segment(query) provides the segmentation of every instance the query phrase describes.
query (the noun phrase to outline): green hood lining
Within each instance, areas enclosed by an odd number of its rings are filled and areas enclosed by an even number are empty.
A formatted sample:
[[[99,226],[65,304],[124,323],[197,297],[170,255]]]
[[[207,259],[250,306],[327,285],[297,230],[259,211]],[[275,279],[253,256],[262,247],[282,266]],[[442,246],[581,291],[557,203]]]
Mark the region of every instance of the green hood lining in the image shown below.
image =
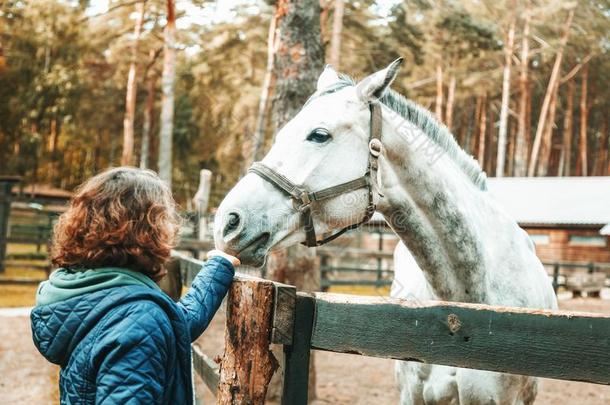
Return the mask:
[[[97,291],[108,288],[127,285],[140,285],[155,289],[160,290],[157,284],[147,276],[141,273],[127,269],[115,267],[105,267],[101,268],[82,270],[76,270],[63,268],[59,268],[50,275],[49,280],[42,282],[39,286],[36,296],[36,306],[43,306],[66,300],[80,295]]]

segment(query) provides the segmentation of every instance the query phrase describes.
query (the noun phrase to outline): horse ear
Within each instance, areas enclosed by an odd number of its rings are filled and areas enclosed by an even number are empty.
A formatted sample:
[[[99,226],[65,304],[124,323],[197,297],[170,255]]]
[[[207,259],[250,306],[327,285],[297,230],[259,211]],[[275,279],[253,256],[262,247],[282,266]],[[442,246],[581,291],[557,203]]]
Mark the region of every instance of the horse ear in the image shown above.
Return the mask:
[[[339,75],[337,73],[332,67],[331,65],[327,64],[322,72],[319,77],[317,83],[317,91],[323,90],[336,83],[340,81]]]
[[[402,63],[405,60],[401,57],[392,62],[384,69],[370,75],[358,83],[356,87],[358,95],[363,101],[368,102],[375,100],[383,96],[383,95],[386,90],[394,80]]]

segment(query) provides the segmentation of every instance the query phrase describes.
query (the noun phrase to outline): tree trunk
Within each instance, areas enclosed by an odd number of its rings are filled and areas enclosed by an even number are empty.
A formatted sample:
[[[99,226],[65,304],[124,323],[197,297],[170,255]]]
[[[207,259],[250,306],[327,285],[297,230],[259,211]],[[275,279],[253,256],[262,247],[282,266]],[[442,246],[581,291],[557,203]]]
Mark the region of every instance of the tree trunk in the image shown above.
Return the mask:
[[[452,130],[453,118],[453,109],[454,99],[456,87],[456,79],[455,74],[451,74],[449,83],[448,88],[447,100],[446,105],[446,110],[445,112],[446,116],[445,120],[445,124],[450,131]]]
[[[529,42],[530,20],[530,12],[529,7],[525,9],[523,34],[521,48],[521,53],[519,79],[519,87],[520,93],[519,100],[518,125],[515,148],[514,173],[515,176],[525,176],[526,174],[529,137],[529,127],[527,123],[527,110],[529,95],[528,73],[529,59]]]
[[[540,116],[537,127],[529,163],[527,176],[535,176],[535,171],[537,163],[545,124],[547,120],[547,116],[551,100],[551,96],[554,90],[556,83],[559,78],[559,72],[562,60],[564,49],[567,42],[574,14],[574,9],[571,9],[564,25],[564,29],[551,74],[541,109]]]
[[[443,73],[441,61],[439,60],[436,67],[436,91],[435,110],[435,114],[438,120],[442,122],[443,118],[442,110],[443,96]]]
[[[506,44],[504,48],[505,62],[503,71],[502,92],[502,96],[499,127],[498,138],[497,154],[496,177],[504,177],[506,154],[507,133],[508,115],[510,96],[510,78],[514,44],[515,24],[516,16],[513,16],[509,25]]]
[[[140,168],[145,169],[149,168],[150,144],[154,112],[154,108],[156,91],[156,76],[154,72],[150,72],[146,80],[147,82],[147,95],[143,121],[143,126],[140,161]]]
[[[277,24],[279,31],[278,44],[274,59],[274,72],[277,79],[276,84],[276,91],[272,104],[272,113],[274,126],[276,131],[291,119],[299,111],[306,100],[315,90],[317,79],[324,66],[324,51],[320,39],[320,25],[319,21],[320,11],[319,1],[308,0],[299,2],[292,0],[280,0],[277,4],[277,9],[276,13],[279,17]]]
[[[488,173],[495,173],[494,168],[495,159],[494,158],[494,152],[497,146],[497,136],[494,130],[494,123],[496,122],[496,118],[493,103],[493,101],[489,103],[490,108],[489,109],[487,121],[491,124],[486,126],[487,131],[490,135],[488,141],[488,145],[485,152],[485,157],[486,167],[485,171]]]
[[[473,132],[473,127],[477,124],[478,111],[479,105],[478,107],[479,98],[477,97],[475,106],[470,103],[470,108],[465,116],[465,121],[464,125],[466,126],[466,134],[464,142],[464,150],[469,154],[474,154],[474,146],[472,138]],[[474,115],[474,120],[472,119]]]
[[[330,42],[331,32],[329,32],[328,22],[329,20],[329,15],[331,8],[331,3],[333,3],[333,0],[320,0],[320,4],[321,10],[320,15],[321,37],[323,47],[327,48],[326,47]]]
[[[508,145],[506,170],[507,176],[514,176],[514,160],[515,154],[516,132],[516,126],[509,122],[508,129]]]
[[[330,46],[330,54],[329,61],[335,70],[340,70],[341,39],[341,35],[343,26],[344,6],[344,0],[334,0],[334,12],[333,19],[332,34]]]
[[[48,178],[51,181],[55,181],[58,175],[58,162],[61,158],[57,152],[58,140],[58,125],[57,118],[53,117],[50,122],[50,134],[48,142],[48,148],[50,159]]]
[[[558,170],[558,176],[570,176],[571,172],[572,154],[573,120],[573,105],[575,85],[573,80],[569,80],[568,83],[566,99],[566,105],[564,115],[563,131],[562,152]]]
[[[176,62],[175,37],[176,33],[175,20],[175,9],[174,0],[167,0],[167,23],[164,30],[164,56],[162,78],[162,95],[159,146],[158,163],[158,170],[160,178],[165,181],[171,186],[172,176],[172,145],[174,105],[175,66]]]
[[[48,151],[52,154],[56,151],[57,147],[58,134],[57,127],[57,118],[52,118],[50,122],[50,134],[48,142]]]
[[[588,65],[585,65],[582,71],[580,102],[580,119],[579,142],[579,150],[577,167],[578,169],[578,174],[584,176],[588,175],[587,146],[587,128],[588,108],[587,99],[588,75]]]
[[[265,137],[266,119],[268,108],[268,103],[273,75],[273,69],[274,57],[276,50],[276,42],[277,37],[276,28],[278,14],[276,13],[271,20],[269,28],[267,46],[267,62],[266,69],[261,92],[261,97],[259,102],[256,129],[252,147],[252,151],[248,163],[245,167],[249,167],[252,162],[260,159],[261,148]]]
[[[480,121],[482,106],[482,96],[477,95],[475,104],[474,123],[474,143],[473,148],[472,155],[478,157],[479,144],[479,140],[480,134],[479,135],[480,125]]]
[[[481,104],[479,117],[479,121],[478,158],[479,164],[484,170],[485,156],[486,131],[487,119],[487,106],[486,93],[481,98]]]
[[[604,118],[604,122],[603,129],[605,134],[605,141],[606,139],[605,148],[604,171],[600,175],[606,176],[610,175],[610,135],[609,120],[607,114]]]
[[[133,36],[133,42],[131,52],[131,60],[128,75],[126,94],[126,106],[123,124],[123,148],[122,152],[121,165],[125,166],[129,166],[133,164],[134,141],[134,125],[136,104],[137,88],[137,65],[139,40],[144,20],[145,4],[144,0],[137,3],[136,8],[137,14],[137,18],[134,29]]]
[[[607,126],[607,117],[602,122],[600,130],[600,137],[598,141],[598,145],[594,157],[595,155],[594,163],[592,171],[592,175],[597,176],[604,176],[606,167],[607,156],[608,152],[608,140],[609,138]],[[592,123],[594,128],[598,126]]]
[[[555,118],[558,87],[558,83],[556,83],[551,95],[551,100],[549,106],[549,111],[548,120],[544,127],[543,137],[542,138],[540,154],[537,171],[539,176],[547,176],[549,171],[550,159],[552,148],[552,144],[553,132],[555,124]]]
[[[278,44],[274,59],[274,74],[276,78],[276,84],[272,107],[272,120],[276,131],[289,121],[300,109],[307,99],[315,90],[317,78],[324,66],[324,52],[320,35],[320,7],[319,0],[279,0],[276,7]],[[300,290],[309,291],[320,290],[319,273],[316,267],[315,250],[297,244],[286,251],[277,251],[269,257],[268,274],[278,281],[293,284]],[[315,398],[315,373],[313,369],[314,361],[312,352],[310,367],[310,398]],[[272,382],[269,391],[269,397],[278,396],[280,384]]]
[[[607,169],[610,164],[609,157],[610,159],[610,136],[608,124],[608,117],[607,115],[603,117],[602,136],[604,140],[603,145],[603,158],[599,174],[600,176],[604,176],[610,174]]]

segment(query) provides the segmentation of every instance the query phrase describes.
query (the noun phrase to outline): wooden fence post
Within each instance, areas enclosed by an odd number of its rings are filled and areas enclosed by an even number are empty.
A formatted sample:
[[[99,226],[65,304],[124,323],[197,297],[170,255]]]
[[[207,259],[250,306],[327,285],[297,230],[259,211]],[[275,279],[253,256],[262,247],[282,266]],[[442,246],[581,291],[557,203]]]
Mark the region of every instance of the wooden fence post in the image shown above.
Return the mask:
[[[6,250],[6,244],[8,233],[8,223],[10,212],[10,208],[12,197],[12,188],[14,184],[20,181],[20,178],[15,176],[0,176],[0,273],[4,272],[4,265]]]
[[[378,256],[377,261],[377,282],[381,281],[382,277],[382,258]],[[377,230],[378,238],[378,251],[381,252],[383,251],[383,232],[381,228]],[[380,287],[379,282],[376,286],[377,288]]]
[[[284,345],[284,374],[282,392],[281,405],[307,405],[308,401],[309,387],[310,353],[311,340],[315,308],[315,301],[314,297],[305,293],[298,293],[296,301],[296,305],[294,319],[294,324],[293,341],[291,345]]]
[[[198,215],[197,230],[198,232],[196,236],[198,240],[204,240],[210,235],[207,235],[207,212],[209,201],[211,186],[212,171],[203,168],[200,172],[200,180],[198,189],[193,199],[193,201],[196,207]]]
[[[559,285],[559,280],[560,266],[558,262],[557,262],[553,264],[553,288],[555,293],[557,293]]]
[[[235,280],[228,295],[227,308],[227,317],[225,335],[225,350],[221,365],[219,386],[217,400],[217,404],[228,405],[246,404],[253,405],[264,404],[267,388],[273,374],[278,367],[278,363],[270,350],[273,310],[274,284],[270,281],[256,279],[254,280]]]

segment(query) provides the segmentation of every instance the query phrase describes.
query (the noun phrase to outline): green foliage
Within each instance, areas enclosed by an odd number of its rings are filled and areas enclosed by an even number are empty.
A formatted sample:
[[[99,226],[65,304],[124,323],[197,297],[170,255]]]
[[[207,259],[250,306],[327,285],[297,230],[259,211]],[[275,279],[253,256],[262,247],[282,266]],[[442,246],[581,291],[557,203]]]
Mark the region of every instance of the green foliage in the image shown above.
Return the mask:
[[[135,5],[131,2],[112,1],[110,12],[95,16],[87,14],[88,1],[10,0],[0,3],[0,173],[22,174],[28,182],[50,182],[70,189],[100,169],[119,163],[127,76],[131,52]],[[453,131],[463,144],[473,130],[474,98],[486,92],[492,114],[498,110],[503,59],[502,48],[508,20],[514,11],[518,14],[515,59],[519,56],[520,36],[525,0],[514,2],[423,0],[396,3],[387,16],[376,15],[375,0],[347,1],[343,25],[341,70],[360,78],[401,55],[408,60],[394,88],[430,109],[435,96],[434,71],[440,59],[445,73],[457,77]],[[215,173],[215,196],[230,187],[245,170],[244,164],[250,150],[267,56],[267,36],[273,4],[244,2],[237,5],[231,18],[203,22],[186,27],[180,22],[186,13],[179,14],[179,50],[175,100],[174,147],[174,190],[185,205],[196,190],[199,170],[206,167]],[[573,30],[564,56],[563,76],[589,55],[591,146],[601,145],[608,126],[609,19],[610,11],[607,2],[588,0],[578,2]],[[555,0],[531,3],[532,23],[531,48],[532,128],[547,84],[567,6],[574,5]],[[165,2],[161,0],[146,1],[145,26],[139,43],[136,133],[136,156],[138,152],[146,93],[145,81],[151,74],[159,77],[162,55],[150,61],[149,53],[162,48]],[[159,107],[156,103],[150,161],[154,170],[156,161]],[[188,4],[212,14],[218,2],[199,1]],[[561,98],[556,123],[561,127],[564,102]],[[332,18],[327,18],[323,32],[332,32]],[[160,99],[160,80],[156,79],[156,99]],[[564,98],[564,89],[560,86],[559,97]],[[267,130],[266,143],[273,137]]]
[[[475,21],[471,15],[463,10],[458,10],[450,9],[443,12],[441,19],[436,25],[437,30],[440,32],[442,45],[455,55],[459,57],[463,57],[470,54],[475,57],[479,56],[483,50],[493,50],[497,51],[501,49],[501,44],[493,28],[483,22]]]

